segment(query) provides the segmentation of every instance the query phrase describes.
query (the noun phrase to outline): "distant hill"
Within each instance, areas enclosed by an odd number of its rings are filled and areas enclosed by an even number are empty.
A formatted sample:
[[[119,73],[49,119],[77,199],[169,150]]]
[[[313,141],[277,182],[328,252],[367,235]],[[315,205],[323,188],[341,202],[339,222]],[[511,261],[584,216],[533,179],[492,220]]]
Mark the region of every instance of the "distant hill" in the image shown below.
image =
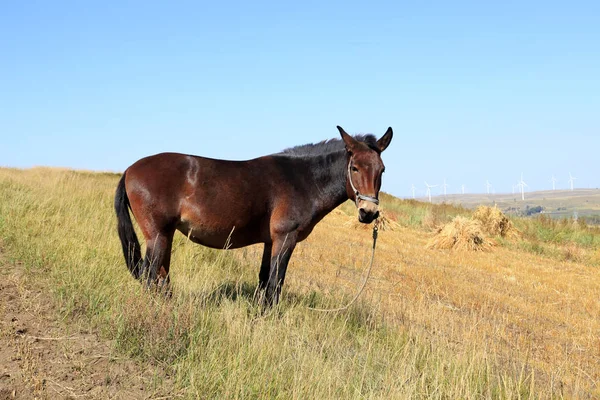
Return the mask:
[[[600,189],[577,189],[572,191],[568,190],[553,190],[530,192],[525,192],[525,201],[521,200],[521,193],[509,194],[450,194],[446,196],[441,195],[432,197],[432,203],[448,203],[460,205],[466,208],[474,208],[480,205],[496,205],[508,214],[526,214],[526,210],[541,207],[541,212],[549,215],[554,218],[571,217],[576,213],[580,217],[600,216]],[[419,201],[428,201],[423,196]]]

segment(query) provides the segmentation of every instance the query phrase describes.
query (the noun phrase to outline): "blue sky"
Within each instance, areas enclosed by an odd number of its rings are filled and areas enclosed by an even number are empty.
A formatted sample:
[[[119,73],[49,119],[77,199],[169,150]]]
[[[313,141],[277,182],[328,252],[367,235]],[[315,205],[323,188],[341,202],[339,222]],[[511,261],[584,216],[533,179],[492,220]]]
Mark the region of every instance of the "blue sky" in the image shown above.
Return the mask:
[[[484,192],[487,178],[498,192],[509,192],[522,172],[532,190],[549,188],[552,173],[559,179],[558,187],[566,187],[569,171],[578,178],[577,187],[599,187],[600,110],[600,2],[478,2],[354,2],[350,1],[258,2],[111,2],[4,2],[0,14],[0,165],[18,167],[39,165],[120,171],[141,157],[164,151],[176,151],[218,158],[246,159],[275,152],[290,146],[337,137],[336,124],[353,133],[371,132],[381,136],[389,125],[394,128],[394,140],[383,156],[387,168],[382,189],[398,196],[408,196],[413,182],[423,193],[425,180],[434,185],[447,178],[449,192],[457,192],[464,183],[470,192]]]

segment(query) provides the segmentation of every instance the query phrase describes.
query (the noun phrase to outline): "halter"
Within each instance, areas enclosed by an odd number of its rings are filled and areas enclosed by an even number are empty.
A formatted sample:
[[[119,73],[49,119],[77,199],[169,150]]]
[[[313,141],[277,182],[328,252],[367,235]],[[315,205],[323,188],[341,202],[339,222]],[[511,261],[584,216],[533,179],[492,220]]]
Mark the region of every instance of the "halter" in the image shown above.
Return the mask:
[[[352,159],[348,163],[348,178],[352,189],[355,195],[355,201],[357,208],[358,206],[358,201],[361,200],[368,201],[373,203],[377,205],[379,204],[379,200],[377,198],[360,194],[359,192],[354,185],[352,181],[351,168],[351,163]]]

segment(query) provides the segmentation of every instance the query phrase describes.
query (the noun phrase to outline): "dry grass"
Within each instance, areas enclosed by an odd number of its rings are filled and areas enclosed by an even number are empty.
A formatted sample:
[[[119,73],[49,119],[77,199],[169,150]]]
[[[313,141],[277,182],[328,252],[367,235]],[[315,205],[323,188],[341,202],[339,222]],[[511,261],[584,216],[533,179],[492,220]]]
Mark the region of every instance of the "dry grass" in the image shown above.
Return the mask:
[[[422,250],[428,241],[428,234],[415,230],[404,229],[397,233],[382,233],[379,238],[375,267],[365,297],[391,320],[398,321],[402,326],[427,337],[434,343],[444,343],[453,348],[454,355],[474,349],[484,349],[483,356],[488,360],[495,360],[503,371],[516,371],[522,369],[526,376],[535,375],[534,392],[538,398],[600,396],[598,385],[600,378],[600,338],[596,333],[600,331],[600,275],[597,268],[572,261],[566,263],[558,258],[541,256],[496,245],[494,252],[430,252]],[[347,294],[353,293],[368,258],[369,232],[364,232],[358,244],[339,231],[334,233],[335,219],[325,219],[322,224],[299,250],[290,269],[290,283],[333,295],[341,290]],[[346,243],[334,251],[330,242]],[[313,265],[322,265],[316,277]]]
[[[298,246],[288,268],[283,304],[268,315],[261,315],[251,300],[262,250],[260,245],[229,252],[212,251],[190,243],[178,234],[174,247],[172,274],[175,293],[170,301],[147,294],[130,277],[123,262],[115,232],[112,198],[118,177],[43,170],[24,171],[0,169],[0,233],[8,255],[25,261],[29,268],[48,269],[48,283],[64,315],[114,340],[118,351],[135,359],[160,364],[189,398],[459,398],[463,399],[524,398],[600,398],[600,276],[596,267],[580,263],[575,256],[570,262],[498,245],[493,252],[435,252],[423,250],[430,234],[419,229],[388,230],[380,233],[373,273],[359,304],[342,314],[319,314],[306,309],[307,305],[328,308],[343,304],[355,291],[370,255],[371,231],[343,229],[349,214],[332,214],[319,223],[310,237]]]
[[[449,223],[438,229],[434,237],[427,243],[427,248],[434,249],[451,249],[461,251],[491,251],[492,245],[483,232],[482,225],[478,220],[474,220],[459,216],[457,216]]]

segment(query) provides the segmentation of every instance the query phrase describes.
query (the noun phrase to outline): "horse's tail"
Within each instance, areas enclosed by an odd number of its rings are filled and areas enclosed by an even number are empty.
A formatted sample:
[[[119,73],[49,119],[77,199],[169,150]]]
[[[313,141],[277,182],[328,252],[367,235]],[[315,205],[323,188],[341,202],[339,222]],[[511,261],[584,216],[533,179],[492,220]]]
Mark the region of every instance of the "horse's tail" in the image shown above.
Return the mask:
[[[116,192],[114,204],[118,223],[118,232],[127,266],[132,275],[139,280],[141,273],[140,269],[141,255],[141,248],[133,226],[129,211],[130,204],[125,187],[125,173],[119,182]]]

